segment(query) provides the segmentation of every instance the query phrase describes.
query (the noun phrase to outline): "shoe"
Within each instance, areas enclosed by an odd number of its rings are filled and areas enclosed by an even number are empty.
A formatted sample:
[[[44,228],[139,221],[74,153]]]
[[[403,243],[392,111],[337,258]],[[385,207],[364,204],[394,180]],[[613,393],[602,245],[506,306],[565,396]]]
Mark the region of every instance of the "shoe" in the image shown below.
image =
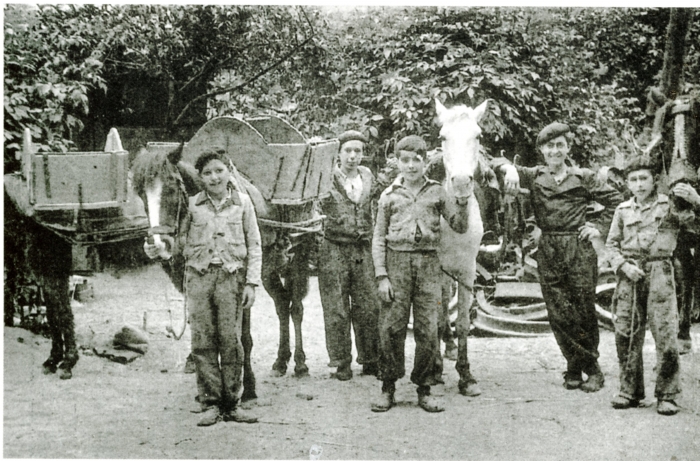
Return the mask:
[[[679,408],[675,402],[671,400],[659,400],[657,404],[657,413],[663,415],[668,415],[668,416],[677,414],[679,412]]]
[[[377,376],[378,372],[378,367],[376,363],[369,363],[371,364],[367,364],[363,365],[363,375],[366,375]]]
[[[568,371],[564,373],[564,381],[563,385],[565,389],[570,390],[578,389],[582,386],[583,382],[581,375],[581,373],[575,374],[577,373],[569,372]]]
[[[385,412],[389,410],[395,403],[394,396],[394,392],[382,392],[380,396],[375,400],[371,404],[371,411],[376,412]]]
[[[615,409],[626,409],[636,407],[638,407],[641,401],[637,399],[630,399],[624,396],[618,395],[611,402],[612,407]]]
[[[197,426],[208,426],[216,424],[220,419],[221,417],[219,408],[217,406],[213,406],[203,411],[201,418],[197,424]]]
[[[604,375],[600,372],[589,376],[587,380],[580,386],[582,391],[589,393],[596,392],[600,390],[604,387]]]
[[[430,395],[418,395],[418,405],[423,409],[428,412],[434,413],[437,412],[441,412],[445,410],[444,406],[440,400]]]
[[[338,380],[342,381],[346,381],[352,379],[353,374],[350,365],[345,365],[347,366],[342,366],[337,368],[337,373],[336,371],[335,376]]]
[[[251,423],[258,423],[258,418],[249,414],[245,411],[239,408],[238,408],[224,414],[223,419],[226,422]]]
[[[459,384],[459,393],[464,396],[474,397],[479,396],[482,392],[475,381],[464,386]]]
[[[679,354],[682,355],[689,353],[692,351],[692,340],[690,339],[678,339],[678,344]]]
[[[183,372],[186,374],[192,374],[196,372],[196,367],[194,361],[191,354],[187,357]]]

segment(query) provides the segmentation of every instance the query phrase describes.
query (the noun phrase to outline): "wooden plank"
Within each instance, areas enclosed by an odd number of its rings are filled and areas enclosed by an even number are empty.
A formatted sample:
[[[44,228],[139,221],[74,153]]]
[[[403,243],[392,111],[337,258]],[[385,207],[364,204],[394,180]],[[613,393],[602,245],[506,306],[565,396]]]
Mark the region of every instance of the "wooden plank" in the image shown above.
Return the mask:
[[[494,299],[500,300],[507,299],[530,299],[543,300],[540,284],[538,283],[510,282],[500,282],[495,285]]]

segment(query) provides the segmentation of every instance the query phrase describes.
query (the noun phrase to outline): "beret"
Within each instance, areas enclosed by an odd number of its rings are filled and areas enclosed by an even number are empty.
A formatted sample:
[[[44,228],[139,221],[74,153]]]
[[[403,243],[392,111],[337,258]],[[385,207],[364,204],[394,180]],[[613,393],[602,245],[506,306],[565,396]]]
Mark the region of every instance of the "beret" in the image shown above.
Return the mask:
[[[540,132],[537,137],[536,144],[538,146],[544,144],[553,139],[570,132],[570,128],[567,124],[555,122],[548,125],[543,129]]]
[[[403,150],[415,152],[421,155],[425,155],[427,151],[427,146],[424,140],[420,136],[414,135],[410,135],[403,138],[395,144],[395,153],[398,155],[401,150]]]
[[[338,138],[341,147],[346,142],[354,140],[358,140],[364,143],[368,143],[368,139],[365,135],[358,131],[352,130],[348,130],[341,134]]]

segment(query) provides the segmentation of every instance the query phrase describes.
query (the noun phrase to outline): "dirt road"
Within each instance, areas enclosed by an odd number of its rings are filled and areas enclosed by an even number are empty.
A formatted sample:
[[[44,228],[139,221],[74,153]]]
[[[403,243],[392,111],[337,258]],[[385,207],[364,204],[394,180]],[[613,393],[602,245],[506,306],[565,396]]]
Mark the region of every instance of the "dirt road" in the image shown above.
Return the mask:
[[[449,409],[441,414],[428,414],[416,406],[415,387],[405,378],[398,383],[397,406],[383,415],[370,412],[369,401],[381,389],[375,377],[360,376],[361,366],[353,364],[355,377],[346,383],[331,379],[324,339],[322,312],[315,278],[305,303],[304,336],[310,378],[271,377],[270,368],[276,356],[278,324],[271,299],[260,289],[253,313],[253,364],[258,380],[258,401],[250,408],[262,421],[253,425],[222,423],[206,428],[196,427],[195,376],[181,372],[189,347],[189,328],[180,342],[167,337],[166,278],[158,266],[123,275],[118,279],[103,273],[91,278],[96,298],[74,309],[79,343],[84,346],[72,380],[62,381],[55,375],[42,375],[41,364],[49,354],[49,340],[14,327],[4,329],[4,457],[79,458],[171,458],[308,459],[311,446],[321,447],[320,459],[602,460],[700,460],[700,328],[693,326],[694,353],[682,356],[682,412],[674,417],[657,416],[654,406],[624,411],[613,410],[609,403],[618,386],[614,338],[611,332],[601,331],[601,364],[607,380],[605,389],[595,394],[565,390],[561,385],[564,362],[552,337],[521,339],[472,338],[469,345],[472,368],[484,392],[480,397],[468,398],[458,395],[454,362],[446,362],[445,385],[436,386],[432,393],[443,396]],[[91,346],[107,343],[124,323],[142,325],[145,310],[151,343],[148,353],[125,366],[91,354]],[[654,347],[650,333],[646,335],[645,354],[647,402],[652,403]],[[407,357],[412,357],[414,344],[409,336]]]

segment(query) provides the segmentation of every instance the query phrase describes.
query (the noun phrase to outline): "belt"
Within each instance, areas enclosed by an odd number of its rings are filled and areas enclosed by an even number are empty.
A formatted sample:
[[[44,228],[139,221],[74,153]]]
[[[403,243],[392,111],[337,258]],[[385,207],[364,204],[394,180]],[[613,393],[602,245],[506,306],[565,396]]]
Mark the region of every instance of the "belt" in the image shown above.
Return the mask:
[[[578,230],[566,231],[552,231],[542,230],[542,234],[544,235],[563,236],[574,235],[578,235],[579,231]]]
[[[623,257],[637,260],[642,263],[671,260],[673,255],[648,255],[637,253],[623,253]]]

